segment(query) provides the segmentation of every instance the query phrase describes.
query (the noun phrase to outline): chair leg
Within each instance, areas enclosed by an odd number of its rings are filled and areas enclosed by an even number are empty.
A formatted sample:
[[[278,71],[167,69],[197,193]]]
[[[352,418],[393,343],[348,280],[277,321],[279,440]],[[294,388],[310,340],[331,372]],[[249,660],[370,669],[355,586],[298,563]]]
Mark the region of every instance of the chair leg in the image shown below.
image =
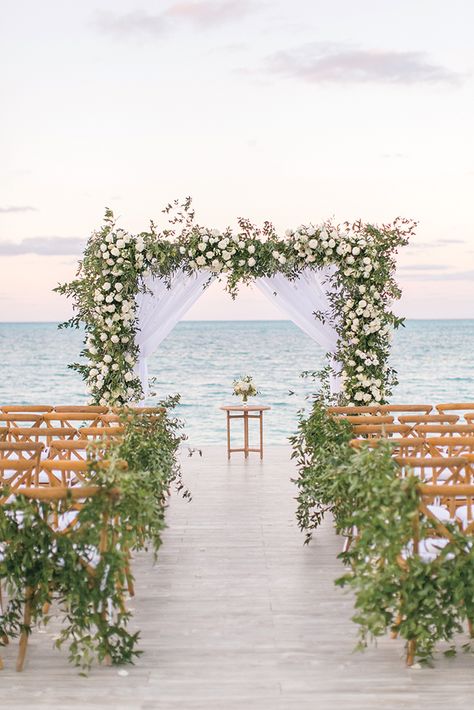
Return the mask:
[[[410,639],[407,643],[407,647],[406,666],[411,667],[414,663],[416,651],[416,639]]]
[[[0,614],[4,615],[4,607],[3,602],[2,591],[1,582],[0,585]],[[8,637],[6,634],[1,636],[1,641],[4,645],[8,645],[9,641]],[[1,658],[0,661],[1,663]]]
[[[398,637],[398,629],[401,623],[402,619],[401,614],[397,614],[397,615],[393,629],[390,635],[391,639],[397,639]]]
[[[468,630],[470,638],[474,638],[474,627],[473,620],[469,618],[467,624],[468,622]]]
[[[23,624],[23,629],[20,636],[19,648],[19,652],[17,660],[16,669],[17,673],[23,670],[27,647],[29,632],[30,634],[31,614],[31,602],[34,590],[30,587],[26,588]]]

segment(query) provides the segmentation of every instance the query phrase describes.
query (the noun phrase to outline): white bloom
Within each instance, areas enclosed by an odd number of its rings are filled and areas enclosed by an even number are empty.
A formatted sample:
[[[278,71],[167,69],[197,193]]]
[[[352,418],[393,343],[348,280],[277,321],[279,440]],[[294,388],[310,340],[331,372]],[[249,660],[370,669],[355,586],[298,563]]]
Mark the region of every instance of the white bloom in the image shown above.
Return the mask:
[[[255,246],[251,244],[248,247],[248,253],[251,254],[255,253]]]
[[[100,335],[100,339],[103,343],[104,342],[108,339],[108,337],[106,333],[101,333]]]
[[[103,285],[103,290],[107,291],[110,290],[111,286],[112,285],[108,282],[105,282]]]
[[[231,259],[231,255],[228,251],[224,250],[222,253],[222,258],[225,260],[223,261],[228,261]]]
[[[104,260],[108,260],[110,256],[110,255],[109,251],[103,251],[102,256]]]
[[[183,255],[185,254],[186,250],[184,246],[181,246],[179,249],[180,253]]]
[[[272,253],[273,258],[278,259],[280,255],[278,251],[274,250]]]
[[[198,243],[198,249],[202,252],[204,252],[206,248],[206,243],[203,241],[202,241]]]
[[[283,255],[282,254],[279,258],[279,263],[283,265],[287,262],[285,261],[287,261],[285,256]]]
[[[118,371],[119,369],[119,365],[117,363],[113,363],[112,366],[112,370],[114,371]]]
[[[371,259],[368,257],[364,257],[363,262],[364,264],[369,265],[371,264]]]
[[[243,241],[239,241],[238,244],[239,248],[243,249],[245,246],[245,242]]]
[[[123,239],[119,239],[116,243],[116,247],[119,249],[122,249],[125,245],[125,241]]]
[[[285,234],[287,237],[291,237],[293,234],[293,230],[289,229],[288,228],[285,232]]]
[[[112,358],[109,354],[105,354],[107,355],[104,355],[103,359],[105,363],[109,363],[112,362]],[[104,369],[103,367],[102,369]]]
[[[198,266],[203,266],[206,264],[206,260],[204,256],[201,255],[196,258],[196,262]]]
[[[248,259],[248,266],[252,267],[256,264],[256,260],[252,257]]]
[[[118,248],[117,247],[113,247],[111,250],[111,254],[116,257],[120,256],[120,252]]]
[[[214,251],[208,251],[207,253],[206,251],[206,256],[208,259],[212,259],[214,256]]]
[[[331,249],[335,247],[336,243],[334,239],[332,238],[328,240],[328,245]]]
[[[124,376],[125,381],[129,382],[134,379],[134,376],[132,372],[129,371],[125,373]]]
[[[136,250],[139,252],[143,252],[145,248],[145,245],[143,239],[137,239],[136,246]]]
[[[358,246],[354,246],[356,247],[353,247],[352,252],[353,255],[358,255],[360,252],[360,248]]]
[[[100,246],[100,250],[103,252],[107,251],[107,247],[105,243],[102,243]]]
[[[92,377],[98,376],[99,372],[96,368],[92,368],[89,372],[89,375]]]
[[[215,237],[219,237],[221,234],[221,232],[220,231],[216,229],[212,229],[211,231],[211,235]]]
[[[308,242],[308,246],[312,249],[316,249],[318,245],[318,243],[316,239],[312,239]]]
[[[111,336],[111,342],[115,344],[119,343],[120,340],[119,337],[115,334]]]
[[[238,266],[243,266],[245,264],[245,260],[241,259],[242,260],[239,260],[238,264],[240,265]]]
[[[106,240],[108,243],[112,243],[114,240],[114,235],[112,234],[108,234],[106,238]]]
[[[118,281],[115,285],[115,289],[118,291],[121,291],[123,288],[123,284],[119,282]]]

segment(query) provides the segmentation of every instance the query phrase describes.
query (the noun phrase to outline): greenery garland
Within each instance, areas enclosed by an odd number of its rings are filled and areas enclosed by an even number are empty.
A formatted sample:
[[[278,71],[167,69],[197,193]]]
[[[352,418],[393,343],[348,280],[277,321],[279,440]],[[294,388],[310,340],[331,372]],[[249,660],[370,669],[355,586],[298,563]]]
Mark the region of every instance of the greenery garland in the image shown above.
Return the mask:
[[[397,465],[392,456],[392,443],[383,441],[375,448],[367,446],[357,450],[347,445],[352,436],[350,425],[345,420],[328,416],[324,397],[317,397],[308,418],[301,417],[298,433],[292,440],[298,471],[298,521],[308,543],[327,511],[333,515],[336,532],[348,536],[352,541],[348,550],[340,554],[348,570],[335,584],[349,586],[355,593],[355,614],[353,619],[359,626],[359,648],[364,648],[370,640],[392,631],[408,642],[416,639],[418,659],[430,664],[439,641],[452,642],[455,634],[461,631],[465,622],[474,620],[474,536],[465,534],[454,524],[444,523],[454,538],[431,562],[411,553],[410,542],[413,537],[413,522],[418,513],[418,479],[413,476],[400,479]],[[421,540],[431,537],[434,523],[422,515],[417,526]],[[446,653],[453,654],[456,649],[452,645]],[[471,650],[471,643],[465,643],[464,650]]]
[[[50,521],[75,509],[71,500],[39,503],[19,496],[0,506],[0,579],[7,589],[8,601],[5,611],[0,617],[0,647],[5,637],[17,637],[23,629],[23,606],[25,602],[25,590],[34,590],[29,599],[31,607],[31,624],[47,623],[49,618],[44,606],[54,601],[59,611],[62,628],[56,643],[58,647],[69,643],[69,660],[86,672],[95,658],[100,661],[108,658],[115,664],[132,662],[139,653],[137,646],[139,634],[127,630],[131,615],[124,605],[124,589],[134,581],[128,564],[130,553],[152,546],[155,556],[161,544],[166,503],[171,485],[175,485],[185,497],[190,495],[183,487],[175,456],[182,438],[179,422],[168,413],[157,416],[127,412],[123,414],[126,430],[122,443],[110,445],[106,458],[108,466],[96,459],[92,448],[89,469],[90,483],[101,488],[98,494],[85,500],[77,514],[77,524],[66,534],[59,534]],[[106,550],[91,575],[86,569],[85,563],[95,563],[102,538],[106,519]],[[8,489],[2,489],[1,495],[8,495]],[[175,401],[168,401],[168,409]]]
[[[75,314],[63,327],[77,327],[83,322],[86,332],[85,346],[82,354],[88,362],[71,365],[84,376],[93,402],[118,405],[139,400],[144,395],[136,370],[138,350],[135,340],[138,328],[136,297],[140,291],[145,291],[147,276],[170,277],[180,268],[190,272],[206,270],[211,278],[224,279],[228,291],[235,298],[240,283],[250,283],[257,278],[282,273],[293,280],[307,268],[335,267],[327,280],[330,308],[328,313],[315,313],[315,317],[329,321],[337,331],[339,342],[333,361],[342,376],[342,400],[352,403],[383,402],[389,397],[397,378],[388,363],[391,330],[403,324],[391,309],[393,300],[399,298],[400,291],[394,278],[396,253],[399,247],[406,245],[415,228],[415,223],[399,218],[390,225],[376,226],[359,222],[337,226],[328,221],[318,226],[309,224],[287,231],[284,238],[280,238],[269,221],[260,229],[245,219],[239,219],[236,232],[229,228],[222,232],[195,224],[190,200],[181,204],[176,201],[165,208],[169,224],[160,232],[152,222],[148,232],[132,235],[117,226],[112,212],[107,209],[103,227],[91,235],[75,280],[57,287],[56,291],[73,299]]]

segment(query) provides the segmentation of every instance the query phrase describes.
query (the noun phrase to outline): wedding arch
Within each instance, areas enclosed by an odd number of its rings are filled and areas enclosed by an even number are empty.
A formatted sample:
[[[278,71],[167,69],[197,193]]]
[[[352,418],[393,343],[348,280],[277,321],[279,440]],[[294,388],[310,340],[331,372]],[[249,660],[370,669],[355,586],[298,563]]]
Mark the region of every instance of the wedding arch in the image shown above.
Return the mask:
[[[391,332],[404,322],[392,312],[393,301],[401,296],[395,277],[395,259],[398,248],[407,244],[416,224],[400,217],[392,223],[379,226],[361,222],[336,224],[330,220],[318,225],[307,224],[288,230],[282,239],[269,221],[259,228],[246,219],[239,219],[237,229],[227,228],[223,232],[196,224],[190,197],[182,203],[176,201],[165,208],[167,227],[160,230],[152,221],[148,231],[133,235],[117,226],[113,213],[106,209],[103,227],[91,234],[75,280],[57,287],[56,291],[73,299],[74,316],[61,327],[85,327],[84,362],[70,365],[82,374],[93,401],[101,404],[120,405],[141,400],[148,394],[148,358],[213,280],[222,280],[233,298],[237,295],[239,285],[253,283],[268,296],[305,332],[325,349],[328,355],[326,375],[331,393],[341,401],[354,404],[368,404],[386,401],[396,381],[396,374],[389,364]]]

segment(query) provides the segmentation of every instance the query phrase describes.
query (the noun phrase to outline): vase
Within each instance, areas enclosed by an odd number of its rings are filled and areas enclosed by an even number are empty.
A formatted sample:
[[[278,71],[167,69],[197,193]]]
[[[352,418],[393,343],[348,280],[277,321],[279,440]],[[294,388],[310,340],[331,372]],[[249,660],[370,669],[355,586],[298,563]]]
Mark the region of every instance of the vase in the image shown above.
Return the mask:
[[[242,402],[241,402],[243,406],[247,406],[248,404],[248,397],[242,397]]]

